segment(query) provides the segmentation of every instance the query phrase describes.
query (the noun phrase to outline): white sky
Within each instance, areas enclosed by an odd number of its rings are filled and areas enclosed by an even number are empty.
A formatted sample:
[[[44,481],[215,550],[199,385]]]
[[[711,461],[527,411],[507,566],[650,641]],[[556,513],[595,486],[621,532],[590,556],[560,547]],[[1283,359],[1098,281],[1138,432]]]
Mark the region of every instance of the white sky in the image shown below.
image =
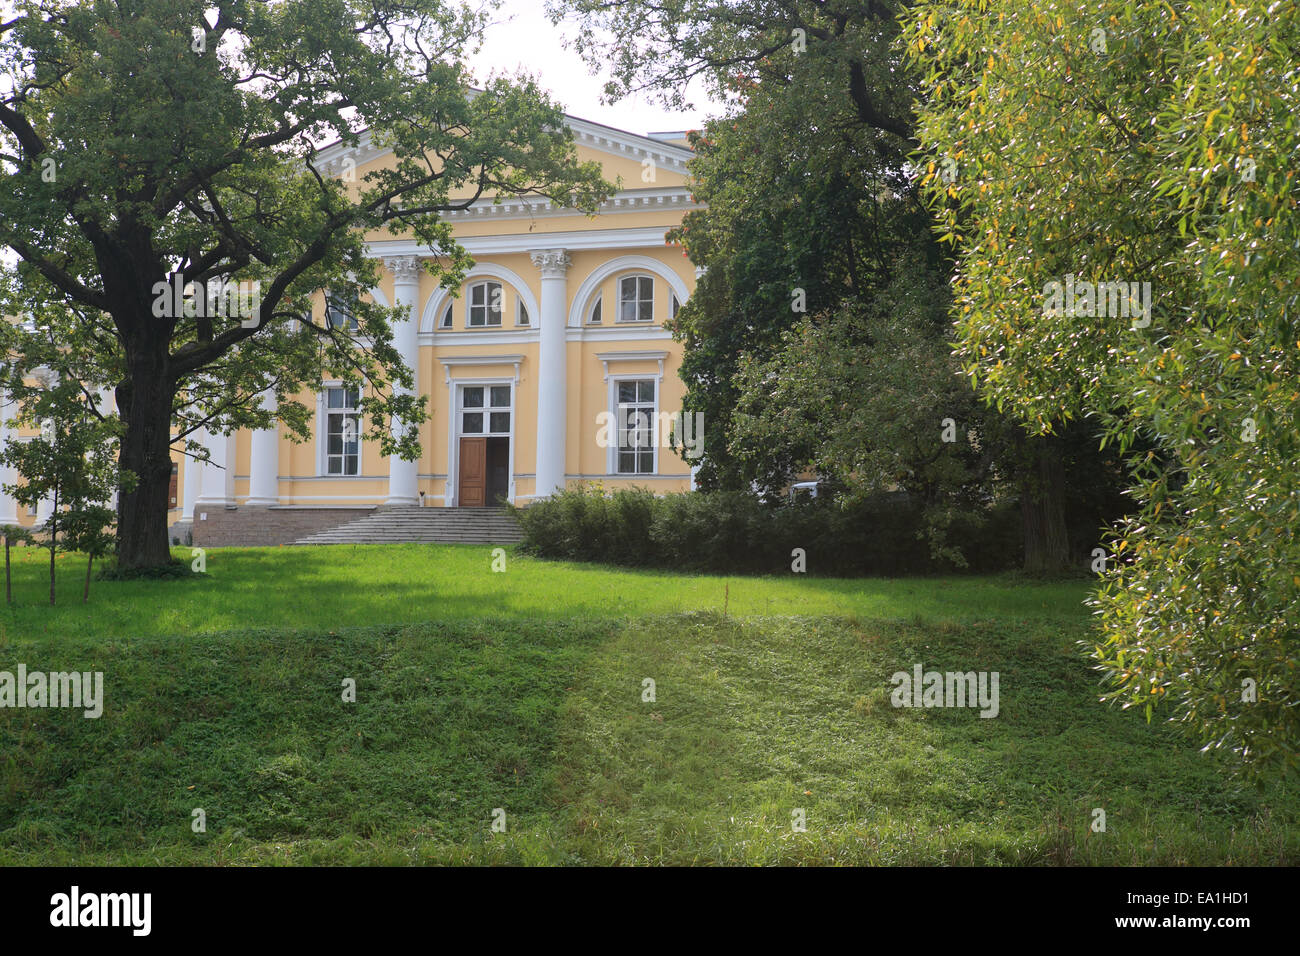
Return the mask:
[[[709,114],[720,112],[694,84],[691,89],[692,100],[700,109],[689,111],[671,111],[645,98],[629,98],[610,106],[600,102],[606,75],[592,76],[576,52],[565,47],[563,41],[576,36],[576,27],[569,22],[554,26],[545,13],[545,0],[503,0],[487,30],[480,54],[470,58],[469,63],[479,81],[492,72],[514,73],[521,69],[533,75],[571,115],[635,133],[642,133],[699,129]]]

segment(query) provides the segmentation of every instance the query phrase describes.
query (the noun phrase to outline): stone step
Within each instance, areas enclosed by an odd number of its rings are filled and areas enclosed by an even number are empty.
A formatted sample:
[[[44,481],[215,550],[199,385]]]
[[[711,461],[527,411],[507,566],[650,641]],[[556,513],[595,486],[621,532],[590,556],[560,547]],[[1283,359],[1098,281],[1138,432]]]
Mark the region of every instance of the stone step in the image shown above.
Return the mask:
[[[436,543],[512,544],[523,540],[517,523],[509,513],[498,509],[393,507],[377,510],[348,523],[303,537],[295,544]]]

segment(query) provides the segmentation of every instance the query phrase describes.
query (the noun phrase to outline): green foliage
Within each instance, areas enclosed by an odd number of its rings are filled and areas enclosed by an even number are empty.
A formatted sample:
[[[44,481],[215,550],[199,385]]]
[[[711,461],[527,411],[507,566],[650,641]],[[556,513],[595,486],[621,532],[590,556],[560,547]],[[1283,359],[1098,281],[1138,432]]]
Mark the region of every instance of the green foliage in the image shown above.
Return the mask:
[[[959,350],[965,367],[991,399],[1046,431],[1055,420],[1094,415],[1121,450],[1149,439],[1133,491],[1142,511],[1117,532],[1098,605],[1103,633],[1094,653],[1115,700],[1147,712],[1163,711],[1211,747],[1232,750],[1249,773],[1284,774],[1300,766],[1300,575],[1300,432],[1294,427],[1300,407],[1300,255],[1300,190],[1294,160],[1300,149],[1299,19],[1295,2],[1067,2],[1015,0],[991,14],[982,1],[921,4],[906,29],[906,42],[924,74],[920,132],[928,153],[922,179],[946,240],[961,255],[955,289]],[[1069,275],[1091,282],[1151,282],[1151,321],[1044,308],[1048,284]]]
[[[658,496],[642,488],[619,489],[607,494],[599,485],[569,489],[515,512],[524,533],[523,550],[543,557],[725,573],[790,574],[796,548],[804,551],[808,573],[826,576],[920,573],[965,568],[988,571],[1010,568],[1019,557],[1018,519],[1010,506],[973,507],[957,512],[935,513],[899,494],[864,496],[842,507],[821,498],[771,506],[744,492],[706,492]]]
[[[21,481],[4,486],[18,504],[33,507],[47,500],[52,508],[41,529],[45,545],[50,551],[50,603],[54,604],[56,590],[54,553],[57,548],[85,553],[90,562],[108,553],[115,541],[111,528],[115,513],[106,504],[118,486],[130,487],[130,479],[121,480],[116,457],[117,421],[100,416],[81,382],[70,375],[62,353],[53,349],[31,383],[19,378],[9,382],[7,391],[21,410],[13,421],[39,428],[39,433],[26,440],[12,441],[0,451],[0,462],[14,467]]]

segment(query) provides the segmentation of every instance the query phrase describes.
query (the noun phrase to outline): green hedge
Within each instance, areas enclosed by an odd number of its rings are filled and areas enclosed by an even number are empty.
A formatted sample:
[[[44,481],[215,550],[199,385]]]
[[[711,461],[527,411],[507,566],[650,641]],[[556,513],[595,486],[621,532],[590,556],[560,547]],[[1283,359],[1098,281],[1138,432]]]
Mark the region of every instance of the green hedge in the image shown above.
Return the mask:
[[[1008,504],[956,513],[943,524],[943,544],[962,559],[936,556],[931,544],[934,517],[900,497],[870,499],[844,508],[825,499],[804,499],[795,504],[766,505],[753,496],[738,492],[681,493],[657,497],[645,488],[621,489],[608,494],[598,486],[580,486],[514,511],[522,527],[524,551],[545,557],[645,567],[657,567],[726,573],[789,573],[794,548],[805,549],[808,573],[837,576],[918,574],[962,569],[985,573],[1019,566],[1022,551],[1018,510]]]

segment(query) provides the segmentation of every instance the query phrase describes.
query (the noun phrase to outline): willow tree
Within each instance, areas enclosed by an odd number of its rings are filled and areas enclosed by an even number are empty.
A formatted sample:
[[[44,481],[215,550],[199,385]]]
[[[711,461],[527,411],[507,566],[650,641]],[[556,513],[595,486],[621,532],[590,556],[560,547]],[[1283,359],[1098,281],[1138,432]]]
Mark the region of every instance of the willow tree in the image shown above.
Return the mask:
[[[429,269],[450,285],[470,263],[441,214],[483,196],[536,194],[589,211],[606,188],[594,163],[579,163],[561,112],[529,79],[497,77],[474,91],[462,60],[480,36],[485,14],[436,0],[21,0],[0,28],[0,244],[17,256],[0,285],[0,312],[28,319],[4,328],[4,379],[24,374],[27,354],[52,339],[84,368],[87,408],[104,415],[100,391],[112,388],[121,420],[120,465],[134,480],[118,494],[118,559],[125,569],[168,563],[166,524],[173,434],[195,451],[191,433],[270,425],[258,394],[274,391],[279,420],[300,439],[308,434],[309,412],[294,396],[329,373],[364,389],[365,426],[384,454],[417,455],[415,428],[389,428],[394,417],[408,425],[424,420],[424,409],[393,342],[393,322],[406,317],[362,300],[377,278],[362,234],[387,228],[412,236],[444,257]],[[366,131],[393,159],[378,173],[329,175],[317,161],[320,146],[336,141],[354,147]],[[310,304],[320,289],[354,304],[355,324],[312,321]],[[197,290],[206,307],[165,290]],[[242,298],[212,297],[212,289],[241,291]]]
[[[1067,2],[1060,0],[959,1],[919,5],[905,35],[924,75],[920,135],[929,154],[927,187],[944,235],[960,255],[955,290],[959,353],[987,395],[1047,432],[1058,421],[1094,416],[1121,447],[1150,439],[1133,491],[1143,510],[1116,531],[1097,604],[1103,632],[1094,652],[1115,699],[1153,715],[1162,711],[1253,771],[1280,773],[1300,767],[1300,437],[1300,185],[1294,159],[1300,152],[1300,20],[1295,2]]]

